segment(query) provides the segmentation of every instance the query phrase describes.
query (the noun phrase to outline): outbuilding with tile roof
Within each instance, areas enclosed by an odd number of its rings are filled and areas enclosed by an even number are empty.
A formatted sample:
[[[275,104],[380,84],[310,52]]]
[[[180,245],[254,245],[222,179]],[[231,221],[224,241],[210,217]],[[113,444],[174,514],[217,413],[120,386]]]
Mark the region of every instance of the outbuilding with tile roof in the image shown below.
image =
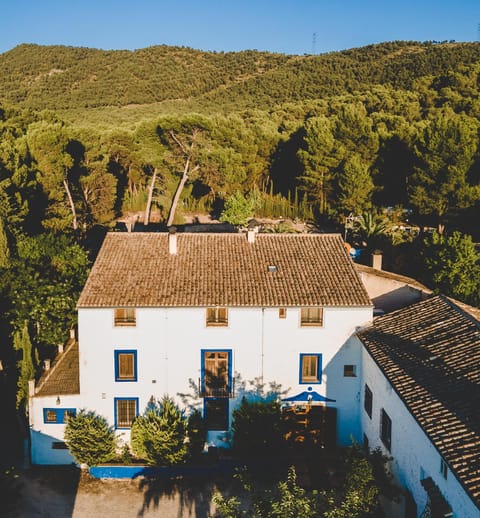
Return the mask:
[[[436,488],[453,510],[455,516],[472,517],[480,515],[480,323],[468,312],[444,296],[436,296],[375,319],[374,324],[359,332],[358,336],[364,347],[362,400],[364,404],[362,415],[362,427],[371,447],[379,446],[393,457],[392,467],[395,474],[410,490],[419,506],[425,507],[428,496],[424,488]],[[421,482],[430,478],[432,482]]]

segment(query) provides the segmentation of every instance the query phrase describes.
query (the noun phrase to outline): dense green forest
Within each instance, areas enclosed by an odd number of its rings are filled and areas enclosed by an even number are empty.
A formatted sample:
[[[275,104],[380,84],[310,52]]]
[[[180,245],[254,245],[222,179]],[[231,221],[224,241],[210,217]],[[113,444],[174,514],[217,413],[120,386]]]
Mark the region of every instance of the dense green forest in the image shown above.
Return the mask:
[[[75,304],[102,233],[127,215],[155,213],[161,223],[183,224],[186,213],[209,213],[217,217],[247,208],[252,216],[309,220],[321,230],[346,231],[348,240],[366,252],[381,247],[388,269],[415,276],[428,285],[471,304],[480,304],[480,265],[474,241],[479,241],[480,191],[480,43],[393,42],[321,55],[290,56],[253,51],[217,53],[162,46],[134,51],[111,51],[53,46],[22,45],[0,56],[0,298],[2,312],[0,358],[4,370],[17,380],[17,404],[25,404],[26,380],[37,372],[41,359],[53,356],[55,346],[64,339],[75,320]],[[175,211],[170,210],[176,193],[179,201]],[[273,231],[292,230],[286,225],[274,227]]]

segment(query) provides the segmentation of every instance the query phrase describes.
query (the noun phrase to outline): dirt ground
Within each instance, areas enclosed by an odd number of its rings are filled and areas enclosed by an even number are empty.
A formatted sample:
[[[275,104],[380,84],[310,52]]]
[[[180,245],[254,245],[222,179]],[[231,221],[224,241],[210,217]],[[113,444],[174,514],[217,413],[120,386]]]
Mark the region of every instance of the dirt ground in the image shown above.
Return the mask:
[[[181,518],[185,517],[206,518],[214,515],[214,507],[211,501],[214,493],[219,487],[223,494],[228,491],[225,481],[219,483],[197,479],[155,480],[140,478],[133,480],[96,480],[87,473],[74,468],[63,468],[35,467],[20,474],[17,485],[18,493],[14,507],[4,513],[0,511],[0,516],[7,518],[28,518],[32,517],[51,518],[101,518],[105,517],[126,518],[160,517],[165,518]]]

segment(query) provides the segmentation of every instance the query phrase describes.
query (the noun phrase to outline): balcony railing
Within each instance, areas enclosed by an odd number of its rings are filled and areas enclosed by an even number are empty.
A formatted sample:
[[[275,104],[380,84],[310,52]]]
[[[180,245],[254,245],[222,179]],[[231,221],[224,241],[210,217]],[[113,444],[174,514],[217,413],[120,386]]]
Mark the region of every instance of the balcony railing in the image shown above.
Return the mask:
[[[225,398],[231,398],[235,397],[234,385],[233,381],[229,384],[224,382],[220,383],[208,383],[204,381],[206,380],[199,379],[200,397]]]

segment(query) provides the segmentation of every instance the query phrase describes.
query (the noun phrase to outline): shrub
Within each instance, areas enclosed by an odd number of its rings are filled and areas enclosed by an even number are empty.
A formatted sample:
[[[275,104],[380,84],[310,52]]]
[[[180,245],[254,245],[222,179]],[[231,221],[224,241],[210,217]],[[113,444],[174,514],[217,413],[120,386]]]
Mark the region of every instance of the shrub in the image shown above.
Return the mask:
[[[72,455],[78,463],[92,466],[103,462],[107,462],[113,459],[115,455],[116,445],[116,440],[113,427],[110,426],[105,418],[92,411],[81,410],[78,414],[69,418],[66,425],[64,437],[69,450]]]
[[[131,443],[133,451],[136,455],[146,460],[149,464],[169,466],[182,462],[186,458],[187,450],[185,443],[186,433],[186,420],[184,414],[170,398],[164,397],[161,401],[157,401],[152,398],[143,415],[136,418],[132,425],[131,434]]]
[[[200,411],[195,408],[188,418],[187,425],[188,449],[189,455],[194,458],[199,456],[203,450],[205,445],[207,431],[205,423]]]
[[[240,407],[233,412],[233,422],[232,426],[233,438],[233,445],[236,452],[243,455],[264,455],[273,454],[279,450],[283,443],[282,422],[280,407],[279,403],[275,401],[258,401],[250,402],[245,398],[243,398]]]

